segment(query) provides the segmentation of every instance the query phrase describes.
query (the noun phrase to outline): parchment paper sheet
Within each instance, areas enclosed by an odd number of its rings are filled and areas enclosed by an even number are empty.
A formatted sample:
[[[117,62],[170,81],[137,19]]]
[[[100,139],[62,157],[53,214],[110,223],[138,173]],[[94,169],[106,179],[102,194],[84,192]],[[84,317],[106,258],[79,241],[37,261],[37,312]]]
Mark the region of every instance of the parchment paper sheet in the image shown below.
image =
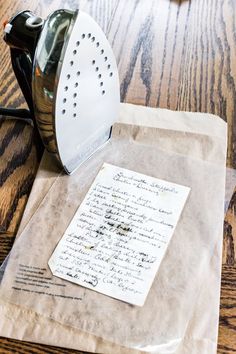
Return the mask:
[[[212,168],[217,172],[222,171],[218,166],[225,164],[226,136],[226,127],[224,122],[217,118],[207,117],[189,114],[189,116],[185,114],[130,106],[131,105],[122,105],[121,117],[127,121],[127,117],[133,122],[137,119],[141,125],[141,118],[147,119],[150,115],[150,121],[143,123],[153,125],[152,119],[164,129],[158,130],[158,141],[150,130],[134,128],[129,138],[139,144],[160,147],[166,151],[182,153],[194,156],[199,165],[200,159],[211,162],[216,161],[218,165],[213,164]],[[213,326],[209,324],[208,318],[207,321],[202,321],[203,313],[208,317],[209,312],[209,304],[213,304],[209,299],[209,291],[215,287],[209,286],[207,290],[208,294],[204,294],[205,288],[204,286],[202,296],[199,296],[199,305],[202,311],[195,311],[200,315],[196,322],[192,321],[193,325],[189,324],[186,337],[180,353],[184,351],[190,345],[193,354],[195,349],[193,343],[196,343],[196,352],[207,353],[214,352],[216,343],[216,334],[218,317],[218,313],[217,309],[219,296],[219,282],[220,256],[221,252],[213,252],[212,248],[213,260],[210,265],[206,261],[207,268],[203,271],[209,285],[210,280],[215,286],[217,296],[213,292],[212,297],[214,301],[214,311],[216,316],[211,316],[213,322]],[[63,327],[63,330],[67,331],[67,335],[68,341],[58,342],[59,334],[55,334],[55,337],[50,335],[50,338],[55,341],[49,344],[74,345],[76,341],[70,339],[74,334],[74,329]],[[86,350],[95,350],[96,344],[96,340],[86,340],[87,336],[83,334],[79,341],[85,338],[85,348],[82,344],[77,347]],[[102,347],[97,346],[96,350],[106,352],[110,352],[118,353],[118,347],[111,347],[108,351],[104,347],[105,343],[103,342]],[[172,120],[172,128],[178,130],[184,129],[185,133],[164,130]],[[38,341],[37,337],[32,337],[31,329],[29,327],[28,338],[27,333],[22,337],[25,339]],[[218,237],[218,242],[215,238],[215,246],[217,251],[220,251],[221,245],[220,237]],[[180,337],[175,340],[172,347],[176,347],[175,343],[180,343],[183,338],[183,332]],[[165,351],[159,344],[158,352],[174,352],[169,345],[169,351]],[[62,326],[54,323],[53,327],[54,329],[53,333],[57,333],[56,327],[62,331]],[[204,311],[205,302],[200,300],[208,297],[207,304],[208,309]],[[9,306],[8,311],[13,311],[16,317],[19,310],[12,310],[15,308]],[[125,134],[127,135],[128,129],[125,129],[120,136],[123,140]],[[206,330],[202,327],[202,322],[210,326]],[[217,194],[222,192],[222,183],[217,190]],[[198,136],[193,132],[199,130],[203,134]],[[36,315],[37,323],[44,320]],[[190,307],[193,308],[195,305],[193,300]],[[8,334],[11,329],[10,323],[8,326]],[[31,206],[36,208],[37,201]],[[197,341],[191,338],[197,336]],[[202,283],[203,278],[197,280]],[[39,332],[35,329],[34,335]],[[44,343],[41,329],[41,338]],[[52,181],[56,178],[53,174]],[[48,337],[44,340],[48,343]],[[119,129],[116,134],[119,136]],[[17,328],[21,326],[17,323]],[[24,325],[22,331],[25,332]],[[53,323],[51,320],[47,323]],[[127,142],[128,135],[125,139]],[[62,182],[58,180],[56,183]],[[219,224],[218,229],[220,235]],[[193,330],[195,327],[195,335]],[[98,341],[99,345],[102,343]]]

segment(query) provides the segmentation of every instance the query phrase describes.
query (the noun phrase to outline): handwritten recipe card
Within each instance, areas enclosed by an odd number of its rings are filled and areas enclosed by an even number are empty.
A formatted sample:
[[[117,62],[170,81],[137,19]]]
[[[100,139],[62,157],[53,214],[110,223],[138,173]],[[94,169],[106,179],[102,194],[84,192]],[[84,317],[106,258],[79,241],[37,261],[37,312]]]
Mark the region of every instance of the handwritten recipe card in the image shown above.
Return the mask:
[[[171,238],[189,193],[190,188],[161,180],[105,163],[101,169],[51,257],[48,263],[52,272],[56,276],[70,281],[114,298],[139,306],[143,305]]]

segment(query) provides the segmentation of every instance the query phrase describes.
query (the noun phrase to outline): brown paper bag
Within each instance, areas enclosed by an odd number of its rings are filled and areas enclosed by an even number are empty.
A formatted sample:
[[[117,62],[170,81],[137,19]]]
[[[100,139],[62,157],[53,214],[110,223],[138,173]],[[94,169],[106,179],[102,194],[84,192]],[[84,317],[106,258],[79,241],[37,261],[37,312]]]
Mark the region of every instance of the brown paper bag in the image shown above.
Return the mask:
[[[199,116],[195,118],[195,115],[191,114],[177,113],[127,105],[122,105],[121,117],[123,121],[130,122],[134,122],[139,121],[139,124],[161,126],[158,143],[158,147],[161,147],[170,152],[189,153],[189,144],[194,141],[195,145],[190,152],[193,157],[220,164],[225,163],[226,135],[226,128],[224,122],[216,118]],[[82,333],[79,339],[80,344],[75,342],[70,340],[78,331],[71,328],[59,325],[55,322],[44,319],[30,311],[26,312],[31,314],[31,319],[36,318],[39,324],[36,329],[33,325],[29,326],[26,332],[26,326],[21,327],[21,338],[27,340],[33,340],[37,341],[36,336],[40,333],[41,340],[50,344],[55,344],[65,346],[71,346],[72,342],[74,347],[78,344],[77,349],[105,352],[114,352],[118,353],[118,347],[110,347],[109,343],[99,340],[95,337]],[[195,323],[193,319],[189,324],[186,338],[178,338],[178,344],[182,345],[182,353],[190,344],[192,352],[198,352],[201,347],[201,353],[209,353],[216,348],[216,330],[211,331],[211,336],[208,330],[204,331],[200,320]],[[150,144],[156,144],[155,139],[150,142],[150,135],[146,129],[143,135],[142,130],[135,131],[135,142],[141,139],[143,144],[146,138]],[[48,343],[48,339],[43,336],[43,329],[42,320],[53,328],[53,332],[56,336],[50,336],[52,341]],[[210,264],[206,273],[209,284],[209,279],[219,287],[219,275],[212,271]],[[8,311],[11,311],[11,315],[17,316],[17,311],[22,314],[22,310],[11,305],[3,305],[2,310],[6,315]],[[216,310],[219,297],[213,296],[216,301],[212,307],[213,311],[216,315],[213,319],[213,328],[217,328],[218,311]],[[5,334],[19,338],[19,331],[16,327],[13,331],[9,323],[6,327]],[[46,193],[52,183],[57,177],[52,173],[50,178],[46,178],[47,184],[43,188]],[[214,253],[212,264],[219,270],[220,259],[219,254]],[[68,341],[58,342],[58,340],[61,336],[58,333],[63,330],[67,333]],[[40,200],[36,198],[31,205],[32,210],[36,210]],[[32,195],[36,195],[35,190],[43,170],[41,167]],[[206,305],[199,297],[200,309]],[[168,130],[172,122],[172,128],[176,130],[170,134]],[[194,328],[197,328],[197,337],[195,340]],[[192,135],[200,134],[196,141]],[[220,250],[219,241],[215,249]],[[160,348],[156,351],[152,348],[153,352],[162,352]],[[122,136],[124,137],[128,130],[124,130]],[[13,334],[15,330],[18,335]],[[196,351],[193,351],[196,344]],[[51,161],[46,159],[46,163]],[[209,276],[213,273],[214,277]],[[208,321],[203,320],[204,324]],[[199,307],[197,311],[199,314]]]

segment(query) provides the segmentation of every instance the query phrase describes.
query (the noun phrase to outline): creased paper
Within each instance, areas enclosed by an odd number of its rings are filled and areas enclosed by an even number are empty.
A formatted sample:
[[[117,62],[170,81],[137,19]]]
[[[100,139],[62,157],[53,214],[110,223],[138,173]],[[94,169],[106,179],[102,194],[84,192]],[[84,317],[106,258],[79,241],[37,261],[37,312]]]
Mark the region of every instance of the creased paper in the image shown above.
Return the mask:
[[[209,136],[211,136],[213,129],[211,129],[213,125],[215,129],[218,124],[218,128],[214,130],[214,135],[218,135],[216,140],[212,138],[212,143],[208,144],[208,148],[206,150],[204,144],[204,139],[202,135],[198,139],[197,135],[192,137],[195,143],[199,141],[198,145],[195,144],[193,149],[196,153],[196,157],[203,159],[211,157],[212,160],[215,154],[216,159],[220,165],[224,163],[225,159],[225,134],[223,133],[224,129],[224,122],[221,123],[217,118],[208,118],[208,115],[204,121],[203,114],[201,119],[197,118],[197,114],[193,115],[193,119],[191,121],[191,114],[185,113],[187,114],[179,113],[173,112],[158,110],[154,110],[148,109],[146,112],[146,109],[142,107],[136,107],[128,105],[121,106],[123,110],[122,114],[123,118],[129,117],[133,120],[133,117],[141,122],[142,118],[146,113],[153,125],[154,123],[154,118],[158,122],[159,117],[163,123],[164,126],[167,121],[166,117],[170,118],[168,124],[171,124],[171,118],[175,125],[181,127],[181,123],[184,130],[187,126],[193,133],[194,129],[193,128],[194,126],[196,131],[200,125],[206,134],[207,141]],[[198,315],[198,319],[197,324],[198,330],[195,331],[196,324],[195,326],[194,322],[189,326],[188,334],[188,338],[186,340],[188,344],[184,348],[189,348],[189,342],[195,353],[199,352],[204,353],[202,350],[198,351],[197,347],[198,348],[207,348],[204,352],[209,353],[208,349],[215,347],[216,343],[216,338],[214,333],[218,332],[217,331],[217,326],[211,325],[207,331],[207,329],[201,333],[199,329],[201,325],[200,324],[201,316],[199,317],[201,310],[205,313],[209,313],[209,307],[212,304],[207,304],[207,309],[204,310],[205,306],[203,301],[202,303],[199,298],[198,304],[201,304],[196,311]],[[57,327],[55,324],[44,322],[44,325],[37,329],[37,333],[42,333],[38,336],[45,342],[59,344],[69,346],[71,345],[75,348],[79,348],[79,343],[75,340],[67,342],[60,340],[61,336],[61,326]],[[178,147],[179,151],[180,151],[182,145],[183,149],[185,145],[185,138],[178,141],[172,138],[177,134],[173,134],[167,130],[165,135],[171,139],[165,138],[164,140],[164,131],[161,136],[161,140],[156,139],[156,143],[158,147],[163,147],[167,150],[169,148],[173,150],[174,146]],[[97,347],[91,347],[87,342],[87,349],[94,351],[111,353],[112,352],[119,352],[117,346],[111,345],[110,348],[108,343],[106,346],[102,345],[97,339]],[[51,325],[55,329],[53,337],[51,341],[47,336],[47,334],[43,335],[43,329]],[[146,350],[158,353],[164,353],[165,351],[164,347],[159,345],[146,348]],[[36,340],[36,338],[31,331],[30,335],[30,327],[28,326],[29,331],[22,337],[29,340],[31,336],[32,340]],[[72,328],[70,333],[68,326],[64,328],[66,332],[69,339],[69,333],[73,338],[73,333],[77,333],[72,331]],[[214,288],[214,282],[220,282],[218,277],[215,281],[213,277],[209,291]],[[191,156],[192,150],[190,149],[185,149],[184,151]],[[86,350],[86,339],[82,345],[83,350]],[[138,140],[141,136],[141,131],[137,131],[138,135],[136,134]],[[178,337],[180,342],[184,342],[183,337]],[[135,141],[136,139],[135,135],[132,135],[131,139]],[[14,332],[17,337],[17,328],[14,327]],[[212,269],[212,273],[216,268],[215,264],[214,267],[207,269]],[[204,269],[204,277],[207,273],[206,267]],[[14,333],[11,331],[9,332],[10,327],[8,327],[7,333]],[[174,347],[168,352],[174,352]],[[206,324],[207,322],[206,316],[203,316],[206,320],[204,323]],[[56,333],[56,328],[58,328],[58,336]],[[210,279],[208,275],[207,280],[209,283]],[[195,305],[195,302],[191,299],[187,301],[192,301]],[[220,267],[218,262],[217,270]],[[4,332],[2,327],[1,333],[5,333]],[[213,291],[214,295],[218,291]],[[81,342],[83,337],[81,332]],[[149,133],[146,131],[145,136]],[[178,120],[174,118],[178,116]],[[217,320],[217,312],[215,317]],[[180,353],[182,354],[185,351],[184,350]],[[151,140],[153,143],[154,145],[154,140]],[[55,342],[53,342],[53,338],[55,339]],[[217,306],[214,305],[216,310]],[[198,123],[198,119],[201,121]],[[213,343],[212,347],[210,343]],[[151,119],[153,115],[153,121],[152,119]],[[216,329],[213,331],[214,327]],[[219,137],[222,136],[222,139]],[[199,154],[196,152],[197,150]],[[218,237],[218,241],[220,240]],[[196,340],[193,338],[197,338]],[[212,316],[209,317],[213,318]]]

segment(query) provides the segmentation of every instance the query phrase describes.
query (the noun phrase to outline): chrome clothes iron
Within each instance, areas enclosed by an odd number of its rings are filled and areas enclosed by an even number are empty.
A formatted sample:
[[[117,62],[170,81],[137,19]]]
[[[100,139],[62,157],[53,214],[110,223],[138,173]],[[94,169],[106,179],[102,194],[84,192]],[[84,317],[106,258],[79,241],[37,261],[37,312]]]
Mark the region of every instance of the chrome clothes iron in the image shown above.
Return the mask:
[[[63,10],[54,11],[46,20],[36,16],[29,11],[24,11],[18,14],[5,24],[4,31],[4,39],[10,47],[12,64],[16,77],[29,107],[29,111],[22,110],[0,109],[0,113],[22,117],[32,118],[37,125],[43,144],[48,151],[54,154],[61,165],[68,174],[72,173],[76,168],[109,139],[112,125],[118,116],[120,97],[119,81],[116,61],[112,50],[103,32],[99,26],[89,15],[79,11]]]

